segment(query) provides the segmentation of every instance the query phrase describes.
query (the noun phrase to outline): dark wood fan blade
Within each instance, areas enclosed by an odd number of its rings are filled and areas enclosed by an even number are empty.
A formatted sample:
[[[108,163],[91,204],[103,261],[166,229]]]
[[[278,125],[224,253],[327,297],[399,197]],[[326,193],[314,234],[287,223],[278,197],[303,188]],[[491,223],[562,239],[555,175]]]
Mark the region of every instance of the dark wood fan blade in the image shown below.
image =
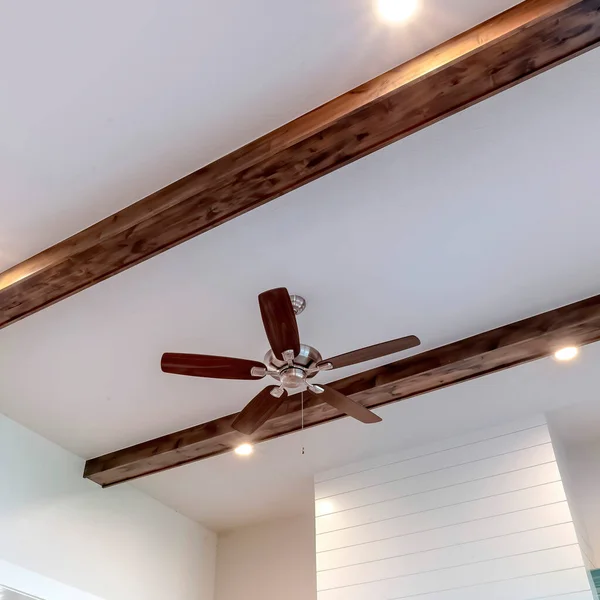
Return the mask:
[[[261,379],[265,375],[256,376],[252,375],[252,368],[260,369],[266,372],[265,364],[259,362],[248,360],[226,357],[192,354],[164,353],[161,360],[161,368],[163,372],[173,374],[207,378],[243,380],[252,380]]]
[[[341,412],[346,414],[364,423],[372,424],[383,421],[380,417],[367,408],[351,399],[343,394],[328,386],[322,386],[325,391],[317,396],[318,397]]]
[[[232,428],[246,435],[251,435],[263,425],[278,409],[287,397],[287,392],[284,391],[283,395],[279,398],[272,396],[271,391],[278,386],[269,386],[259,393],[240,413],[232,423]]]
[[[420,341],[418,337],[414,336],[405,337],[364,348],[344,354],[325,360],[320,363],[322,365],[329,363],[335,368],[340,368],[364,362],[406,350],[420,345]]]
[[[259,294],[259,304],[264,327],[271,347],[276,357],[282,360],[285,350],[293,350],[295,357],[300,353],[300,340],[296,318],[287,288],[278,288]]]

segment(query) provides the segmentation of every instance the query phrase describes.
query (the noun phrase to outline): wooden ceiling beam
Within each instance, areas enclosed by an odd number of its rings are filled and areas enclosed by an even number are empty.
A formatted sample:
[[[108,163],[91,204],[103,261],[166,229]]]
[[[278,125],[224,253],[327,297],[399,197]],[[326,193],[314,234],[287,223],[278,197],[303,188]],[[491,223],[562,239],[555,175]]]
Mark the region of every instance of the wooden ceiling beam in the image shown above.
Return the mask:
[[[596,46],[600,41],[600,0],[527,0],[521,4],[424,54],[386,73],[199,170],[14,267],[0,275],[0,328],[8,325],[303,185]]]
[[[375,408],[466,381],[551,355],[559,348],[572,345],[580,346],[600,340],[600,295],[595,297],[508,325],[353,376],[334,382],[331,386],[369,408]],[[230,427],[237,414],[231,415],[94,459],[87,461],[84,476],[103,486],[109,486],[230,451],[244,441],[261,442],[298,431],[303,427],[299,395],[287,400],[278,412],[253,436],[245,437]],[[314,426],[342,417],[336,410],[313,396],[305,403],[304,427]]]

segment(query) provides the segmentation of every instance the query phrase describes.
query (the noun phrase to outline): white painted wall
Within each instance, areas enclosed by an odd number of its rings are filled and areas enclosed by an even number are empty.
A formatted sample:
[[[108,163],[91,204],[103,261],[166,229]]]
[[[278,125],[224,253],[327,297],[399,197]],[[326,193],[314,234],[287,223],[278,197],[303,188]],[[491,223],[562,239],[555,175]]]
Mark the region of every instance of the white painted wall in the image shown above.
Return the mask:
[[[572,505],[577,512],[582,522],[582,530],[589,547],[588,553],[591,564],[597,568],[600,564],[600,440],[594,440],[584,443],[565,447],[565,466],[569,473],[570,490],[572,497]]]
[[[290,519],[273,521],[268,523],[238,529],[219,535],[215,600],[316,600],[316,590],[314,516],[311,514]]]
[[[213,600],[216,537],[213,533],[127,485],[105,490],[82,479],[83,461],[41,437],[0,415],[0,559],[108,600]]]
[[[399,599],[417,596],[422,600],[540,599],[558,595],[564,600],[587,600],[593,598],[546,423],[539,416],[520,423],[495,428],[335,470],[318,477],[316,485],[316,531],[318,600],[370,600]]]
[[[582,502],[586,503],[589,499],[594,497],[593,489],[582,488],[581,475],[578,471],[582,469],[581,459],[577,456],[573,457],[563,439],[557,432],[552,418],[548,418],[548,424],[555,454],[574,524],[586,567],[590,571],[596,568],[595,552],[591,542],[587,524],[582,507]],[[594,499],[600,499],[597,495]]]

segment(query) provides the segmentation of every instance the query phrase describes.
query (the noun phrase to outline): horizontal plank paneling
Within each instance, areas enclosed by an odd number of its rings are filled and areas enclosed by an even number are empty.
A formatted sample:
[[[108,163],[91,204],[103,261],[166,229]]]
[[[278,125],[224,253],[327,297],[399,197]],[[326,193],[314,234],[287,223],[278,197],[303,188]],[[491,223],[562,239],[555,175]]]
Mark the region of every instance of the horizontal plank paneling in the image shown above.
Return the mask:
[[[322,533],[359,524],[365,524],[387,518],[424,511],[460,503],[470,498],[475,500],[556,482],[560,482],[560,472],[555,462],[541,465],[445,488],[443,494],[432,491],[401,497],[396,499],[373,503],[360,507],[337,512],[335,499],[331,500],[328,507],[317,503],[320,510],[328,509],[328,514],[316,517],[316,533]]]
[[[588,590],[583,592],[570,593],[557,595],[551,597],[547,596],[543,599],[538,598],[534,600],[545,600],[546,598],[549,600],[592,600],[593,597]]]
[[[422,531],[426,531],[463,523],[466,527],[477,528],[479,520],[495,516],[556,503],[566,500],[563,487],[560,483],[537,488],[531,488],[503,495],[468,502],[362,525],[358,525],[341,529],[331,532],[317,535],[316,542],[317,551],[323,551],[375,541],[392,537],[398,537]]]
[[[519,421],[501,425],[485,430],[479,430],[449,439],[440,440],[431,444],[405,449],[400,452],[387,454],[356,463],[335,468],[315,476],[315,487],[324,482],[394,463],[422,456],[472,444],[485,440],[512,434],[513,433],[546,425],[546,418],[542,415],[535,415]]]
[[[387,600],[391,598],[403,598],[461,587],[467,583],[471,586],[503,581],[520,577],[557,571],[581,566],[581,555],[578,546],[574,545],[515,556],[510,556],[488,561],[445,569],[438,569],[423,573],[351,586],[343,586],[319,592],[319,600]]]
[[[559,600],[565,600],[571,593],[575,591],[579,600],[592,600],[585,568],[581,567],[526,577],[517,578],[488,584],[469,586],[420,595],[417,600]],[[397,596],[388,600],[402,600]],[[322,600],[320,592],[317,600]]]
[[[538,465],[554,462],[554,455],[551,443],[540,446],[447,469],[415,476],[396,481],[389,482],[376,486],[370,486],[347,493],[321,499],[317,503],[317,514],[322,514],[323,503],[327,509],[332,502],[336,511],[352,509],[374,503],[428,491],[439,490],[459,484],[486,478],[504,473],[512,472]]]
[[[572,522],[571,516],[567,502],[560,503],[479,520],[476,528],[466,527],[462,524],[408,535],[398,538],[391,538],[374,542],[317,553],[317,569],[321,570],[356,564],[366,561],[383,559],[411,552],[423,551],[506,535],[559,524]]]
[[[505,454],[519,450],[550,443],[550,437],[546,425],[540,427],[466,445],[442,452],[437,452],[414,458],[363,471],[325,482],[316,485],[316,499],[324,498],[367,487],[439,470]]]
[[[349,466],[322,476],[316,486],[316,540],[319,600],[398,600],[415,597],[454,600],[499,598],[503,600],[540,599],[561,594],[592,599],[588,579],[580,580],[584,563],[547,427],[538,417],[534,419]]]
[[[577,538],[572,522],[564,524],[517,533],[465,544],[460,544],[434,550],[407,554],[393,558],[362,563],[358,565],[320,571],[318,575],[318,589],[323,590],[337,587],[341,583],[346,586],[366,583],[379,580],[430,571],[433,564],[438,570],[465,564],[471,564],[502,557],[533,552],[577,543]]]

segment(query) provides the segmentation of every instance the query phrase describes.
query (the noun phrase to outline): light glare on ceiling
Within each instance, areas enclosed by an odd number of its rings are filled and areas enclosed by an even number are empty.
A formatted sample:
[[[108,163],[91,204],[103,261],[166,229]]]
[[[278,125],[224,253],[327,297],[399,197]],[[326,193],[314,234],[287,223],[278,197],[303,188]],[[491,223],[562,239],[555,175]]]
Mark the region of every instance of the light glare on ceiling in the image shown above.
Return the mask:
[[[419,0],[377,0],[377,10],[381,18],[386,21],[394,23],[398,23],[404,21],[414,14],[417,9]]]
[[[569,361],[573,359],[577,356],[579,351],[577,347],[565,347],[555,352],[555,358],[560,361]]]
[[[254,450],[252,445],[248,443],[245,443],[235,448],[235,453],[240,456],[248,456],[252,454]]]

